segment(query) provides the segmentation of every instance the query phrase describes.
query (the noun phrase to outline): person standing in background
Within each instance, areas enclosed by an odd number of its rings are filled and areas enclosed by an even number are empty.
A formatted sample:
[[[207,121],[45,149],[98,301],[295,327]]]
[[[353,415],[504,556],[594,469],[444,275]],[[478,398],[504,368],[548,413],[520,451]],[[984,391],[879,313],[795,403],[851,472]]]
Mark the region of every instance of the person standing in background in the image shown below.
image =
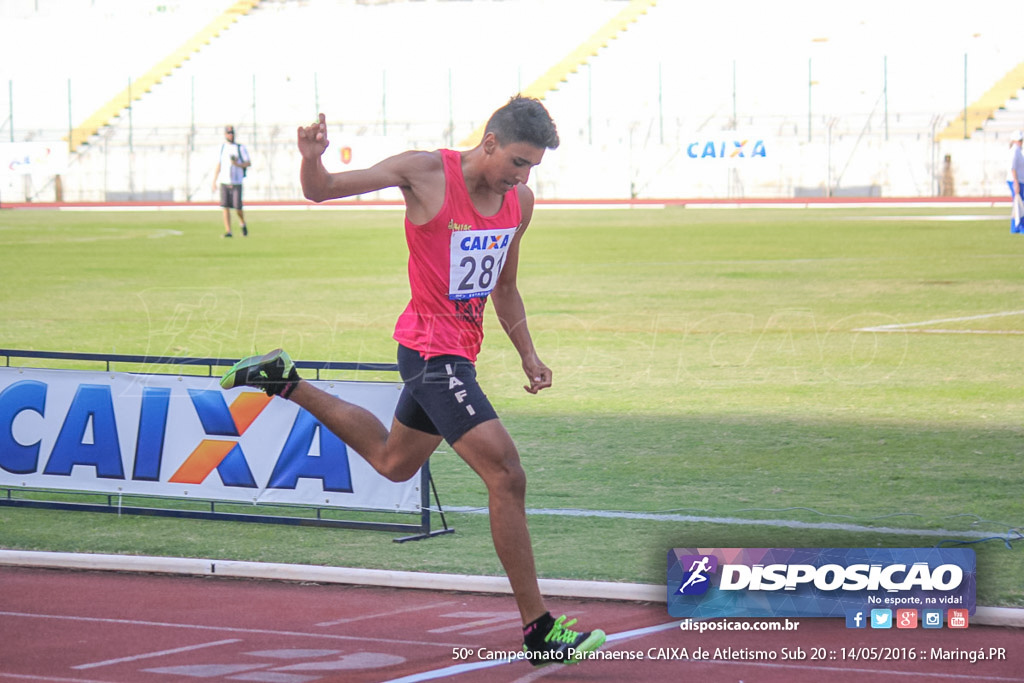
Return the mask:
[[[950,154],[946,154],[944,157],[940,189],[940,196],[951,197],[955,195],[954,175],[951,156]]]
[[[223,211],[224,237],[229,238],[233,236],[231,225],[230,211],[232,207],[237,213],[243,236],[248,236],[248,231],[243,209],[242,186],[246,174],[246,170],[251,164],[250,158],[245,146],[236,142],[234,127],[229,125],[225,127],[225,141],[220,148],[217,165],[214,174],[213,188],[215,192],[219,183],[220,190],[220,205]]]
[[[1022,142],[1024,135],[1021,130],[1012,132],[1010,139],[1010,160],[1007,181],[1010,190],[1012,203],[1011,226],[1010,232],[1015,234],[1024,232],[1024,154],[1022,154]]]

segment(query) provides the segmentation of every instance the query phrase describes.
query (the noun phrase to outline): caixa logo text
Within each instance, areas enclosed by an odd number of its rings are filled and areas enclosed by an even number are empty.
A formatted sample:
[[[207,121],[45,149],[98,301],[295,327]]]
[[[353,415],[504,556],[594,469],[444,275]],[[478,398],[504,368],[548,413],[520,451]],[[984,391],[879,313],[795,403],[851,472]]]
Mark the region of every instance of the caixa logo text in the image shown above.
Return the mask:
[[[467,236],[462,239],[460,246],[463,251],[472,251],[498,249],[504,249],[508,244],[510,240],[510,235],[484,235],[482,236]]]
[[[765,158],[767,154],[764,140],[755,140],[757,141],[733,139],[734,140],[704,140],[690,142],[686,147],[687,156],[694,159],[712,158],[716,159],[739,158]]]
[[[806,564],[791,564],[749,565],[726,564],[721,567],[719,590],[768,591],[795,590],[802,585],[811,585],[822,591],[874,591],[881,590],[893,592],[917,589],[928,591],[949,591],[960,587],[964,576],[962,568],[954,564],[942,564],[933,569],[925,562],[910,564],[854,564],[847,566],[836,564],[817,566]]]
[[[172,396],[170,387],[144,387],[139,398],[137,424],[119,424],[110,385],[80,383],[66,411],[47,410],[47,383],[30,380],[17,382],[0,391],[0,468],[10,473],[69,476],[75,466],[94,467],[96,478],[160,482],[165,458]],[[352,485],[346,445],[304,410],[297,413],[264,487],[258,484],[239,440],[271,400],[257,392],[240,392],[229,406],[222,391],[188,389],[189,400],[205,435],[169,459],[180,463],[164,480],[171,483],[200,484],[216,470],[224,487],[294,489],[301,478],[321,480],[324,491],[351,493]],[[126,471],[119,432],[132,429],[136,434],[129,475]],[[19,429],[16,438],[14,422],[25,413],[34,413],[44,422],[34,435],[32,427]],[[44,448],[43,433],[57,433],[48,450]],[[319,455],[309,454],[315,437],[319,436]],[[180,460],[189,447],[192,452]]]

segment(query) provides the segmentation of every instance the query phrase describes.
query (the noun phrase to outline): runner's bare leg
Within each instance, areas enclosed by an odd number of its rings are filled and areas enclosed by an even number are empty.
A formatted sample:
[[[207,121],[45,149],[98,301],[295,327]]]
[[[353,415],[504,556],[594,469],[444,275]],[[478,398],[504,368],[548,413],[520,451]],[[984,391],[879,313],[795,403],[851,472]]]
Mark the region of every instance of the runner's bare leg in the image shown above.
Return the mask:
[[[393,481],[407,481],[420,469],[441,442],[441,437],[409,428],[394,420],[390,432],[380,420],[366,409],[343,400],[304,381],[300,380],[288,398],[309,412],[329,430],[362,456],[381,475]]]
[[[477,425],[452,445],[454,449],[482,479],[488,489],[490,526],[495,549],[509,580],[525,626],[544,614],[547,610],[538,585],[535,563],[525,510],[526,476],[521,464],[518,452],[510,436],[498,418]]]

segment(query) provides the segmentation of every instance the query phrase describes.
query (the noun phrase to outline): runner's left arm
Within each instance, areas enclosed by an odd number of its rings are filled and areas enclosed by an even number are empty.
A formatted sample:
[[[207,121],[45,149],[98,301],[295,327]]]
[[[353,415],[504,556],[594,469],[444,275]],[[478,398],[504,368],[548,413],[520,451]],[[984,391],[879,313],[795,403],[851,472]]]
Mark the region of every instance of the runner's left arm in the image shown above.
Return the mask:
[[[528,327],[525,306],[517,285],[517,278],[520,244],[532,216],[533,206],[533,195],[527,186],[519,185],[519,192],[522,209],[522,224],[515,234],[497,282],[490,295],[498,319],[522,359],[522,365],[530,384],[523,388],[530,393],[535,394],[542,389],[552,386],[552,371],[539,359]]]

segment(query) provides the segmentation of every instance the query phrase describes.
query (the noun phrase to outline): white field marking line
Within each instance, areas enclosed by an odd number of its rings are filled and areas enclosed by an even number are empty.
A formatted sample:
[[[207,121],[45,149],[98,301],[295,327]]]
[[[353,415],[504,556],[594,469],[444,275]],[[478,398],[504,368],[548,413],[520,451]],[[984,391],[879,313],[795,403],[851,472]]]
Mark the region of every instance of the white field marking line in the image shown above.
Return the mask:
[[[919,322],[893,324],[853,329],[857,332],[883,332],[906,331],[916,331],[907,329],[951,322],[963,322],[993,318],[1024,315],[1024,310],[1017,310],[978,315],[939,319]],[[1024,333],[1020,331],[986,331],[962,330],[955,333],[1003,334],[1020,334]]]
[[[174,623],[136,620],[40,614],[0,611],[0,616],[45,619],[142,626],[163,627],[226,632],[308,638],[319,638],[346,641],[358,641],[385,644],[392,644],[449,647],[462,647],[464,643],[448,643],[433,641],[418,641],[341,635],[310,632],[282,631],[278,630]]]
[[[458,604],[458,601],[443,601],[416,607],[405,608],[388,612],[370,614],[357,617],[348,618],[314,624],[319,627],[324,627],[355,622],[357,621],[382,617],[406,614],[410,612],[422,610],[432,610],[451,605]]]
[[[213,642],[182,647],[160,651],[129,656],[97,662],[74,666],[70,667],[77,670],[95,668],[121,663],[157,657],[191,651],[233,643],[242,642],[241,639],[233,638]]]
[[[954,222],[965,221],[1002,220],[1006,220],[1005,216],[995,215],[980,215],[958,214],[952,214],[948,215],[908,215],[902,216],[898,215],[884,216],[844,216],[843,220],[859,221],[863,220],[868,221],[950,221]]]
[[[989,538],[1009,533],[1007,531],[979,532],[975,531],[921,530],[884,527],[874,527],[850,524],[824,522],[820,523],[779,520],[753,520],[740,518],[700,516],[656,513],[640,513],[617,511],[562,509],[530,509],[526,510],[528,515],[630,519],[653,521],[687,522],[732,525],[764,526],[859,532],[898,535],[949,537]],[[488,510],[484,508],[457,506],[447,506],[443,509],[448,512],[475,514],[488,514]]]
[[[964,330],[942,329],[916,329],[902,330],[865,328],[853,331],[878,332],[902,332],[918,334],[943,334],[984,335],[1024,335],[1024,331],[1004,330]]]

